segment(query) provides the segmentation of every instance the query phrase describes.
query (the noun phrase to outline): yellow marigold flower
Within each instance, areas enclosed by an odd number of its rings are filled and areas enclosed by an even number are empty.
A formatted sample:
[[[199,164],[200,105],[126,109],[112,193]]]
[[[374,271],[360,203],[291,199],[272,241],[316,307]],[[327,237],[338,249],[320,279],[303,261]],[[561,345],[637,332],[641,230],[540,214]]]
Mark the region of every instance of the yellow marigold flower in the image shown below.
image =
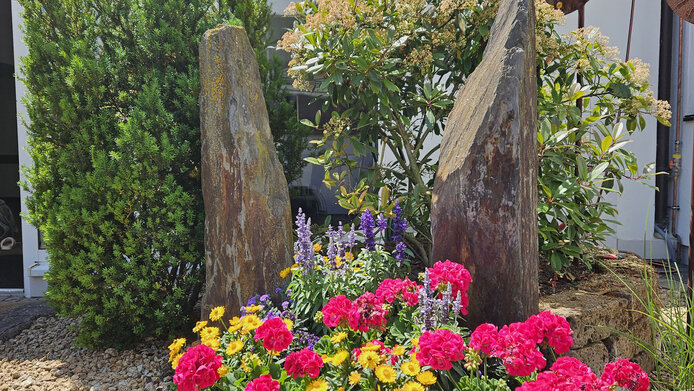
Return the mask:
[[[181,353],[179,354],[173,358],[171,366],[173,367],[171,368],[175,370],[178,365],[178,363],[183,354]]]
[[[245,307],[245,312],[248,314],[252,314],[262,309],[263,307],[264,306],[256,305],[253,305]]]
[[[437,380],[436,376],[430,371],[424,371],[417,375],[416,379],[421,383],[428,386],[431,385],[435,384]]]
[[[329,262],[329,258],[326,256],[322,256],[323,261],[325,262]]]
[[[342,386],[338,388],[338,391],[344,391],[344,386],[343,388]]]
[[[380,345],[374,344],[370,342],[361,347],[362,352],[363,351],[380,351],[381,348]]]
[[[357,267],[353,267],[354,272],[359,272],[361,269]]]
[[[407,375],[410,376],[416,376],[420,371],[420,366],[418,362],[412,361],[406,361],[408,362],[404,362],[401,366],[401,371]]]
[[[414,352],[410,354],[410,357],[411,361],[419,362],[418,361],[416,357],[416,352]]]
[[[345,350],[342,350],[338,352],[331,358],[331,362],[335,365],[338,366],[342,364],[349,356],[349,352]]]
[[[340,343],[343,339],[347,337],[348,334],[345,332],[338,332],[338,333],[331,337],[330,339],[331,343],[336,344]]]
[[[357,372],[352,372],[349,376],[349,384],[352,385],[356,385],[360,382],[361,378],[361,375]]]
[[[202,344],[207,346],[216,351],[219,348],[220,344],[220,339],[216,337],[205,337],[207,338],[202,338],[201,341]]]
[[[419,337],[416,337],[411,340],[411,341],[413,345],[413,346],[418,347],[419,341]]]
[[[208,322],[206,321],[198,321],[192,331],[195,333],[196,333],[201,330],[206,326]]]
[[[290,319],[283,319],[283,321],[287,327],[287,329],[291,330],[292,329],[294,324],[292,320]]]
[[[380,381],[384,383],[392,383],[395,381],[397,374],[395,370],[391,367],[387,365],[379,365],[375,370],[375,374]]]
[[[313,248],[315,252],[320,252],[322,248],[322,246],[320,244],[316,243],[317,244],[313,244]]]
[[[350,261],[354,260],[354,255],[350,252],[346,252],[344,256],[344,258]]]
[[[228,371],[228,367],[225,365],[223,365],[219,367],[217,371],[220,377],[222,377],[226,375]]]
[[[244,345],[243,341],[239,340],[235,340],[230,342],[226,349],[226,355],[231,356],[237,353],[242,349]]]
[[[310,391],[327,391],[328,387],[328,382],[323,379],[317,379],[308,384],[305,390]]]
[[[230,318],[229,321],[230,326],[232,326],[236,325],[240,323],[240,320],[238,316],[234,316],[231,320]]]
[[[392,350],[392,354],[396,356],[400,356],[404,354],[405,353],[405,349],[404,347],[400,345],[396,345]]]
[[[248,367],[245,360],[242,360],[241,363],[241,369],[245,372],[251,372],[251,368]]]
[[[243,328],[245,331],[249,331],[254,330],[261,326],[263,322],[256,315],[252,314],[244,316],[241,319],[241,324]]]
[[[402,388],[403,391],[424,391],[425,389],[422,384],[419,383],[414,381],[408,381]]]
[[[331,361],[330,357],[326,354],[322,354],[321,357],[322,361],[325,363],[331,363]]]
[[[239,324],[234,325],[230,327],[229,328],[229,332],[232,333],[233,333],[239,330],[243,327],[243,325],[239,323]]]
[[[291,266],[280,271],[280,274],[279,274],[282,279],[286,278],[291,272]]]
[[[341,267],[343,263],[339,258],[341,257],[336,257],[335,266],[339,268],[340,267]]]
[[[378,354],[372,351],[365,351],[360,354],[358,360],[359,364],[363,367],[367,369],[372,369],[376,368],[380,361],[380,358]]]
[[[224,306],[219,306],[212,309],[209,316],[209,317],[211,321],[217,321],[222,318],[225,312],[225,310]]]
[[[200,331],[200,335],[201,339],[206,339],[215,338],[219,337],[220,333],[220,332],[219,328],[215,327],[205,327]]]
[[[183,346],[185,346],[186,340],[185,338],[178,338],[173,341],[169,346],[170,355],[169,362],[173,361],[174,357],[176,357],[180,351]]]

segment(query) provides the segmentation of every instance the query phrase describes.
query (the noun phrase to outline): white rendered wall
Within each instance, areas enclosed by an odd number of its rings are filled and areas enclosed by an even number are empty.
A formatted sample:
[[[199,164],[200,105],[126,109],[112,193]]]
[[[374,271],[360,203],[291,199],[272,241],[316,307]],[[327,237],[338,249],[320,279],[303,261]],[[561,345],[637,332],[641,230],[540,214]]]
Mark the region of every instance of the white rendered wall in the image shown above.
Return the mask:
[[[23,40],[24,35],[20,29],[22,6],[15,0],[11,0],[13,30],[15,73],[16,73],[17,119],[19,162],[20,166],[31,166],[32,162],[27,150],[27,129],[22,119],[28,120],[27,111],[23,101],[27,91],[26,87],[19,79],[23,78],[20,67],[20,58],[28,55],[28,50]],[[48,269],[47,255],[45,250],[39,250],[38,230],[23,219],[21,223],[22,233],[22,243],[24,274],[24,296],[29,297],[42,297],[47,285],[42,276]],[[20,194],[22,201],[22,215],[28,214],[25,203],[28,193],[22,190]],[[20,181],[27,180],[20,171]]]

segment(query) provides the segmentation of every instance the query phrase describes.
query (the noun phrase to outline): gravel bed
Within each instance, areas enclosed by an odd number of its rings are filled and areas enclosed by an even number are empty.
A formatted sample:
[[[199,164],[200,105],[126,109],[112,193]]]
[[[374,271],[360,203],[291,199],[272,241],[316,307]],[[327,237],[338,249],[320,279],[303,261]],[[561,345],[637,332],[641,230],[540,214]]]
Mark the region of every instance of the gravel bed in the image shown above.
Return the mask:
[[[114,349],[94,350],[74,346],[77,333],[73,328],[79,324],[79,320],[54,317],[42,317],[33,322],[32,326],[6,342],[0,342],[0,391],[84,390],[89,391],[144,390],[169,390],[170,383],[167,343],[159,341],[149,341],[131,350],[118,351]]]

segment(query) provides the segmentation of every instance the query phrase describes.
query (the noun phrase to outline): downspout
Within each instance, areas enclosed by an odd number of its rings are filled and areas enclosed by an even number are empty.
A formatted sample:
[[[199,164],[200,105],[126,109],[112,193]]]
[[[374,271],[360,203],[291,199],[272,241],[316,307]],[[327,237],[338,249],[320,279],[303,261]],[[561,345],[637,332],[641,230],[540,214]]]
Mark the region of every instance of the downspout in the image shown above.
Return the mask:
[[[670,132],[671,128],[658,122],[657,127],[656,152],[656,172],[663,172],[668,174],[656,175],[655,182],[657,189],[655,196],[655,224],[661,231],[667,228],[669,221],[668,207],[669,193],[669,179],[670,169],[669,165],[670,145]],[[672,63],[673,47],[672,43],[673,35],[673,13],[666,1],[661,0],[660,42],[659,51],[658,100],[670,101],[671,97],[672,69]],[[667,235],[661,234],[665,239]]]
[[[672,209],[671,232],[678,240],[678,244],[681,243],[681,238],[676,234],[677,220],[680,207],[678,203],[678,196],[679,180],[681,165],[681,139],[680,135],[682,115],[681,107],[682,67],[683,45],[683,32],[684,22],[681,16],[678,20],[679,28],[678,53],[678,68],[676,114],[675,138],[674,142],[675,150],[672,156],[672,170],[673,180]],[[680,262],[679,244],[675,261]]]

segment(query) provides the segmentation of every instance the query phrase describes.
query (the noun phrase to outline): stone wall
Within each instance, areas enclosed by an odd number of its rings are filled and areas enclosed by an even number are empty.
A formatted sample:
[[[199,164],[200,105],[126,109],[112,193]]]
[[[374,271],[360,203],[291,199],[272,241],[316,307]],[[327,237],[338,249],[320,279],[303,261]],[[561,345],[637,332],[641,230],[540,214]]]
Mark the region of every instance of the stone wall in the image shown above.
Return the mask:
[[[644,265],[643,261],[630,255],[626,259],[611,261],[603,261],[606,267],[614,272],[606,271],[578,284],[575,288],[540,298],[540,311],[548,310],[567,319],[573,331],[574,346],[567,355],[575,357],[589,365],[595,373],[600,374],[605,364],[620,358],[626,358],[638,363],[649,373],[655,366],[653,359],[628,337],[632,336],[650,344],[653,340],[650,320],[638,311],[645,311],[638,298],[646,296],[648,288],[642,277],[647,269],[652,274],[652,269]],[[627,282],[629,287],[619,280]],[[655,285],[650,289],[658,289]]]

